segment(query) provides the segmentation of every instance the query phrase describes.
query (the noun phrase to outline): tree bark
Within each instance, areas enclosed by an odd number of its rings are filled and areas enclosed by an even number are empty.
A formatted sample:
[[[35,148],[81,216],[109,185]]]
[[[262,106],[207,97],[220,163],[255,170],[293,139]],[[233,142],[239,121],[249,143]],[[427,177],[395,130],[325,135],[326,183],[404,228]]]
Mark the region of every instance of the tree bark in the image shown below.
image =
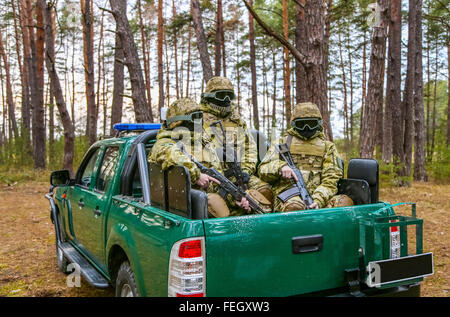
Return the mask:
[[[285,109],[286,127],[288,127],[290,123],[291,119],[291,90],[290,79],[291,75],[290,64],[289,49],[286,47],[284,47],[284,70],[283,74],[284,82],[284,99]],[[282,14],[283,22],[283,35],[286,40],[290,39],[289,38],[288,11],[288,5],[287,0],[282,1],[283,10]],[[253,2],[250,2],[250,5],[253,6]]]
[[[142,11],[141,0],[138,0],[137,3],[139,22],[141,36],[142,48],[142,57],[144,66],[145,84],[147,96],[148,106],[150,118],[150,121],[153,121],[153,115],[151,101],[152,99],[151,94],[150,71],[150,63],[147,52],[147,37],[144,28],[144,24],[142,15]],[[126,4],[125,9],[126,11]]]
[[[11,82],[10,67],[7,56],[6,52],[3,45],[3,40],[1,28],[0,29],[0,53],[2,57],[6,76],[6,96],[8,108],[9,121],[10,121],[13,133],[13,136],[9,136],[16,138],[19,136],[17,124],[15,114],[15,106],[13,98],[12,84]]]
[[[191,45],[192,31],[190,25],[188,27],[188,54],[187,61],[186,80],[186,84],[185,97],[188,98],[189,96],[190,77],[191,63]]]
[[[158,77],[159,93],[159,97],[158,108],[160,114],[161,110],[164,106],[164,86],[163,53],[163,26],[164,28],[163,19],[163,0],[158,0],[158,14],[157,37],[157,44],[158,66]]]
[[[115,134],[114,128],[114,124],[121,122],[122,118],[123,101],[124,85],[124,56],[122,43],[118,31],[118,25],[116,24],[115,44],[114,55],[113,85],[113,96],[111,110],[111,119],[110,134],[113,135]],[[121,12],[126,11],[126,1],[118,1],[117,5],[122,7],[118,8]]]
[[[30,83],[29,79],[30,73],[30,67],[31,53],[30,48],[29,33],[28,28],[26,25],[28,20],[27,15],[26,5],[24,0],[19,0],[19,18],[22,37],[23,59],[22,76],[22,123],[24,127],[28,134],[30,133],[31,123],[30,118],[31,108]],[[27,138],[29,143],[29,135]]]
[[[447,83],[448,87],[447,89],[448,95],[447,114],[447,139],[446,141],[447,147],[450,146],[450,63],[446,63],[448,64],[448,77]],[[447,61],[450,61],[450,40],[448,44],[447,42]]]
[[[223,15],[222,0],[217,0],[216,20],[215,27],[215,68],[214,72],[215,76],[220,76],[221,74],[222,51],[222,44],[224,40],[222,37],[223,33]]]
[[[36,66],[36,91],[35,89],[36,96],[32,114],[33,132],[34,166],[38,169],[45,169],[46,163],[46,140],[45,121],[44,98],[44,51],[45,35],[43,27],[43,18],[42,11],[36,8],[36,23],[35,58],[33,58]]]
[[[197,39],[197,45],[200,55],[200,59],[203,71],[203,77],[206,82],[213,77],[213,73],[211,65],[210,57],[208,52],[208,48],[206,38],[204,31],[203,23],[200,6],[199,0],[191,0],[191,12],[193,20],[194,27]]]
[[[134,107],[135,117],[137,122],[149,122],[150,120],[148,105],[145,94],[145,86],[139,57],[134,39],[125,10],[123,10],[123,0],[110,0],[111,12],[112,13],[117,25],[117,34],[119,34],[124,54],[124,60],[122,61],[127,67],[130,78],[132,97]]]
[[[323,118],[324,132],[328,140],[333,140],[330,118],[330,114],[328,109],[327,80],[327,76],[324,65],[326,57],[324,55],[325,23],[324,19],[323,0],[315,0],[307,1],[304,8],[305,12],[305,26],[306,42],[302,45],[306,46],[307,56],[298,50],[290,43],[288,39],[274,31],[263,22],[246,0],[242,0],[254,18],[266,33],[281,43],[284,47],[288,48],[291,53],[306,69],[306,81],[311,102],[315,103],[319,108]]]
[[[95,99],[95,89],[94,66],[93,23],[93,15],[91,11],[91,0],[81,0],[81,6],[83,30],[83,38],[84,68],[85,80],[86,100],[87,108],[86,131],[90,145],[96,141],[97,137],[97,107]]]
[[[388,19],[388,0],[377,0],[377,9],[380,14],[373,28],[373,32],[371,42],[372,43],[370,61],[367,99],[363,114],[362,124],[360,132],[360,158],[372,158],[375,144],[375,131],[377,131],[377,114],[382,105],[384,69],[386,45],[386,34]]]
[[[402,111],[404,115],[404,119],[405,123],[404,128],[404,141],[403,146],[405,161],[405,165],[404,176],[407,176],[411,174],[412,161],[413,133],[414,125],[413,127],[414,111],[414,98],[415,52],[416,48],[415,41],[416,15],[415,0],[409,0],[408,25],[408,41],[407,64],[407,68],[404,91]]]
[[[51,23],[51,12],[52,8],[50,2],[47,6],[45,0],[39,0],[37,1],[44,18],[44,26],[46,37],[46,51],[45,58],[47,71],[50,79],[51,91],[55,98],[56,103],[60,116],[64,131],[64,146],[63,169],[68,169],[73,176],[74,141],[75,137],[74,130],[74,126],[71,119],[65,102],[55,65],[54,36],[53,29]]]
[[[425,167],[425,142],[424,119],[423,89],[422,60],[422,0],[416,0],[416,40],[415,77],[414,91],[415,89],[414,104],[414,108],[415,118],[414,123],[415,133],[414,137],[415,141],[414,154],[414,179],[417,181],[427,181],[427,175]]]
[[[259,120],[258,101],[257,84],[256,63],[256,59],[255,38],[254,29],[253,18],[251,14],[249,14],[249,31],[250,53],[250,57],[251,79],[252,103],[253,111],[253,118],[254,128],[259,131]],[[253,5],[253,0],[250,0],[250,4]]]
[[[386,113],[390,113],[386,117],[384,130],[385,132],[383,144],[386,146],[383,151],[386,160],[388,163],[390,151],[392,150],[393,162],[398,169],[397,174],[401,176],[405,175],[404,165],[400,167],[405,162],[403,145],[404,135],[403,123],[404,125],[404,119],[401,107],[401,0],[391,0],[390,5],[389,44],[387,78],[386,107]],[[392,139],[388,139],[390,135]]]
[[[298,0],[303,5],[296,4],[296,20],[295,37],[295,41],[296,49],[300,51],[304,54],[307,54],[304,50],[306,41],[305,24],[305,16],[304,7],[307,0]],[[296,103],[306,102],[310,100],[310,96],[306,82],[307,82],[306,75],[306,69],[300,61],[296,59],[295,65],[296,87]]]

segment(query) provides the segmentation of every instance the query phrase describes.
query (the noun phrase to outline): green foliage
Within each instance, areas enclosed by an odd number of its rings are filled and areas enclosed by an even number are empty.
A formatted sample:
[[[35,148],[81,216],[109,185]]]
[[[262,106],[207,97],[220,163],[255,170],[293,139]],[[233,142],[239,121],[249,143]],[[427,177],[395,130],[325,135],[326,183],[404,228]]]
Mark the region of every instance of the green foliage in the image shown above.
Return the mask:
[[[0,166],[0,184],[13,185],[20,183],[32,181],[46,182],[50,181],[49,180],[50,171],[46,170],[37,170],[30,168],[21,168],[15,167],[11,168],[7,168],[4,166]]]
[[[34,162],[30,144],[24,131],[22,136],[10,140],[0,148],[0,182],[10,184],[21,181],[34,180],[40,180],[42,175],[47,175],[49,171],[62,169],[64,150],[64,140],[63,136],[56,140],[51,146],[48,140],[46,146],[47,162],[46,161],[47,171],[42,171],[34,170]],[[73,166],[75,171],[77,169],[89,147],[88,138],[85,136],[79,136],[75,138],[75,149]]]
[[[435,160],[432,162],[427,164],[427,169],[430,178],[434,181],[438,183],[442,183],[449,184],[450,182],[450,147],[446,147],[445,143],[440,143],[437,148],[435,153]]]

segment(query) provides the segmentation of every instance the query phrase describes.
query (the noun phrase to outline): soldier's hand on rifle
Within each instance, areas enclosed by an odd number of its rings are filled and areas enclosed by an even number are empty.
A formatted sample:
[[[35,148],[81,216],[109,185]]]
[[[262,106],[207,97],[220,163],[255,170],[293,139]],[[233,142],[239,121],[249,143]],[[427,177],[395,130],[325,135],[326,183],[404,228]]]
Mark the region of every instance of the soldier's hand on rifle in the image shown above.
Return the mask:
[[[319,209],[319,206],[317,202],[313,202],[309,207],[311,209]]]
[[[251,210],[250,205],[249,207],[249,203],[245,197],[243,197],[240,202],[237,202],[236,200],[236,205],[242,208],[248,212],[252,211]]]
[[[289,179],[293,178],[296,181],[298,181],[298,179],[294,171],[287,165],[286,165],[282,167],[280,172],[283,178]]]
[[[199,186],[203,189],[204,189],[208,188],[211,181],[217,184],[220,184],[220,182],[216,179],[206,174],[202,173],[201,173],[199,178],[196,183]]]

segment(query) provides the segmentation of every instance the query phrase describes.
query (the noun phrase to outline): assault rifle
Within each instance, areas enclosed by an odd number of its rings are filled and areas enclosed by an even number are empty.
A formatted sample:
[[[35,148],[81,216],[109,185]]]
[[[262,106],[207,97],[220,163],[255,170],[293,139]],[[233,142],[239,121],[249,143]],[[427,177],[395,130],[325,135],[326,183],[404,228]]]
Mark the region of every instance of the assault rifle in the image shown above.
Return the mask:
[[[216,149],[217,155],[224,161],[224,166],[230,167],[226,170],[224,172],[225,177],[229,178],[234,176],[236,180],[236,184],[244,190],[248,189],[248,184],[250,180],[250,175],[246,173],[242,170],[241,164],[238,160],[236,151],[233,146],[229,146],[227,139],[226,134],[221,121],[217,121],[210,124],[211,129],[214,125],[215,134],[217,124],[220,128],[222,133],[222,147]]]
[[[181,151],[191,159],[191,161],[195,163],[200,170],[200,172],[214,178],[220,182],[218,185],[219,189],[219,195],[224,198],[228,193],[232,196],[234,200],[240,202],[244,198],[248,201],[250,209],[256,212],[256,213],[263,214],[267,213],[262,207],[241,188],[233,183],[220,172],[213,168],[209,168],[205,166],[201,163],[197,161],[194,157],[186,152],[183,145],[178,142],[177,144]]]
[[[290,152],[288,145],[285,143],[276,145],[277,150],[283,159],[294,172],[297,178],[296,184],[297,188],[295,189],[300,197],[301,197],[305,204],[305,209],[310,209],[310,205],[314,203],[314,202],[307,189],[306,184],[303,178],[302,174],[295,165]]]

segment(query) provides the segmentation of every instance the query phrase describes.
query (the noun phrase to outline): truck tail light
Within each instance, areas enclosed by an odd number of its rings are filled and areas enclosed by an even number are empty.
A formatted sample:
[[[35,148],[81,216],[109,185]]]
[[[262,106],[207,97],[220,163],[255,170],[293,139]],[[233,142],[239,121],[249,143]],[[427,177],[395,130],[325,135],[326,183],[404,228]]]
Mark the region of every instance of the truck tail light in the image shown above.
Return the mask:
[[[205,246],[204,237],[197,237],[195,238],[186,239],[176,242],[172,247],[169,261],[168,284],[168,297],[202,297],[206,295],[206,267]]]
[[[390,258],[393,259],[400,258],[401,245],[399,227],[397,226],[394,226],[390,227]],[[390,224],[396,222],[396,220],[390,220]]]

